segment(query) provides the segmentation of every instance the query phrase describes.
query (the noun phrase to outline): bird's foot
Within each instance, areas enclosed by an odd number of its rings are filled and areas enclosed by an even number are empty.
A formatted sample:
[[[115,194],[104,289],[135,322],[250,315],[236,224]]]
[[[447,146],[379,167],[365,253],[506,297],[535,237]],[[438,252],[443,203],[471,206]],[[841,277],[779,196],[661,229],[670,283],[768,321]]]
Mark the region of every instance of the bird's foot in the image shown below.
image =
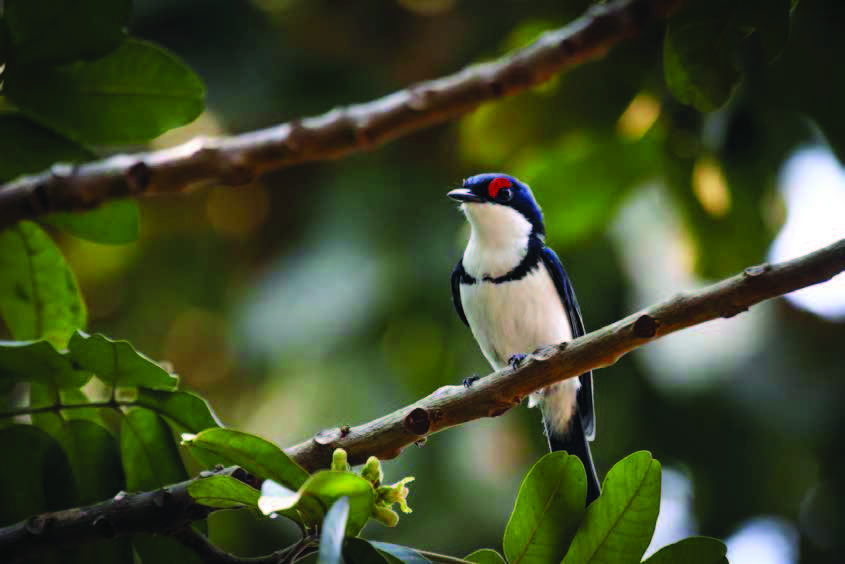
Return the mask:
[[[479,380],[480,378],[479,376],[475,374],[471,376],[463,379],[462,383],[465,388],[470,388],[473,384],[475,382]]]
[[[521,354],[515,354],[511,356],[508,360],[508,364],[511,368],[511,369],[515,370],[519,368],[522,362],[526,357],[528,355],[520,353]]]

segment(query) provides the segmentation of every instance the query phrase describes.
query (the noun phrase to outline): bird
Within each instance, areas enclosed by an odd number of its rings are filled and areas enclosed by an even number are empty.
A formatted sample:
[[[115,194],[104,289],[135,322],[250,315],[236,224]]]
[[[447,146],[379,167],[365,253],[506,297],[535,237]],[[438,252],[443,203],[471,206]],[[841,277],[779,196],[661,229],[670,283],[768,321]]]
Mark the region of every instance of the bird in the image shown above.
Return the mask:
[[[503,173],[484,173],[465,178],[461,187],[448,191],[448,196],[458,202],[471,227],[469,242],[451,275],[453,305],[462,322],[469,327],[487,361],[496,371],[509,366],[516,368],[526,355],[539,347],[568,341],[585,334],[583,319],[573,287],[557,255],[545,243],[545,227],[542,213],[528,185],[514,177]],[[581,459],[587,476],[586,505],[600,496],[600,487],[589,444],[595,437],[595,414],[592,371],[555,384],[529,395],[529,407],[540,407],[550,451],[565,451]],[[473,379],[466,379],[464,384],[470,386]]]

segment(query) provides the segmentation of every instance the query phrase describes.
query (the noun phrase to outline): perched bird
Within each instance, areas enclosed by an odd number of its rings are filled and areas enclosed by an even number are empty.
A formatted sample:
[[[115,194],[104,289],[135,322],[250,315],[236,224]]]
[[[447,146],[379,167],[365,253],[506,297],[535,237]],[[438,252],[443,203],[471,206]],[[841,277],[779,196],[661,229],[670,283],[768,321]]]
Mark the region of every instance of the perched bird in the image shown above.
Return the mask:
[[[497,173],[475,175],[464,181],[461,188],[450,191],[448,196],[458,201],[471,226],[471,236],[462,258],[452,272],[451,283],[453,303],[459,317],[470,328],[484,355],[495,370],[516,365],[529,353],[541,346],[555,344],[581,336],[585,332],[579,306],[572,286],[557,256],[544,242],[545,230],[542,214],[528,185],[511,176]],[[588,373],[548,387],[529,396],[529,407],[541,407],[548,443],[552,451],[564,450],[581,458],[587,474],[587,504],[599,496],[600,488],[588,442],[595,437],[595,424],[592,373]]]

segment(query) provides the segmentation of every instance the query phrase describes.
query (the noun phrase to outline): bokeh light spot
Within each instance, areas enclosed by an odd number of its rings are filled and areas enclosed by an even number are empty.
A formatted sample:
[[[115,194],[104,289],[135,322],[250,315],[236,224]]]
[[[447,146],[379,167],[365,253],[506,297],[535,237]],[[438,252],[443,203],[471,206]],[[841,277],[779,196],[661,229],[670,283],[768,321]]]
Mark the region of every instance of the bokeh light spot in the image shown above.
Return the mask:
[[[731,208],[731,198],[729,189],[723,173],[718,163],[710,158],[702,158],[696,162],[693,173],[693,189],[696,197],[706,212],[715,217],[723,217]]]
[[[641,93],[634,98],[620,117],[617,123],[617,132],[624,138],[633,141],[640,139],[648,131],[649,131],[660,115],[661,107],[657,99],[653,95]]]
[[[770,247],[769,260],[774,263],[795,258],[823,247],[845,237],[845,172],[832,153],[823,147],[800,150],[786,164],[781,174],[780,187],[786,202],[787,214],[786,222]],[[795,306],[831,320],[845,320],[845,276],[841,275],[825,283],[809,287],[787,295],[786,299]]]

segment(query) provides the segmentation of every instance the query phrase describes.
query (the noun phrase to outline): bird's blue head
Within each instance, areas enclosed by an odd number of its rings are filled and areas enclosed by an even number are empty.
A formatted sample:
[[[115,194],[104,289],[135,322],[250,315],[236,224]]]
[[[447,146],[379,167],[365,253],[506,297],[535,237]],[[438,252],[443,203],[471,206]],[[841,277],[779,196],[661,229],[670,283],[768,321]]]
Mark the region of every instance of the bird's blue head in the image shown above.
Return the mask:
[[[461,188],[452,190],[448,193],[449,197],[461,202],[464,210],[471,222],[474,216],[485,215],[484,208],[494,211],[503,207],[518,213],[531,227],[531,234],[541,237],[545,236],[545,231],[542,213],[534,198],[529,186],[512,176],[500,173],[484,173],[469,177],[463,181]]]

